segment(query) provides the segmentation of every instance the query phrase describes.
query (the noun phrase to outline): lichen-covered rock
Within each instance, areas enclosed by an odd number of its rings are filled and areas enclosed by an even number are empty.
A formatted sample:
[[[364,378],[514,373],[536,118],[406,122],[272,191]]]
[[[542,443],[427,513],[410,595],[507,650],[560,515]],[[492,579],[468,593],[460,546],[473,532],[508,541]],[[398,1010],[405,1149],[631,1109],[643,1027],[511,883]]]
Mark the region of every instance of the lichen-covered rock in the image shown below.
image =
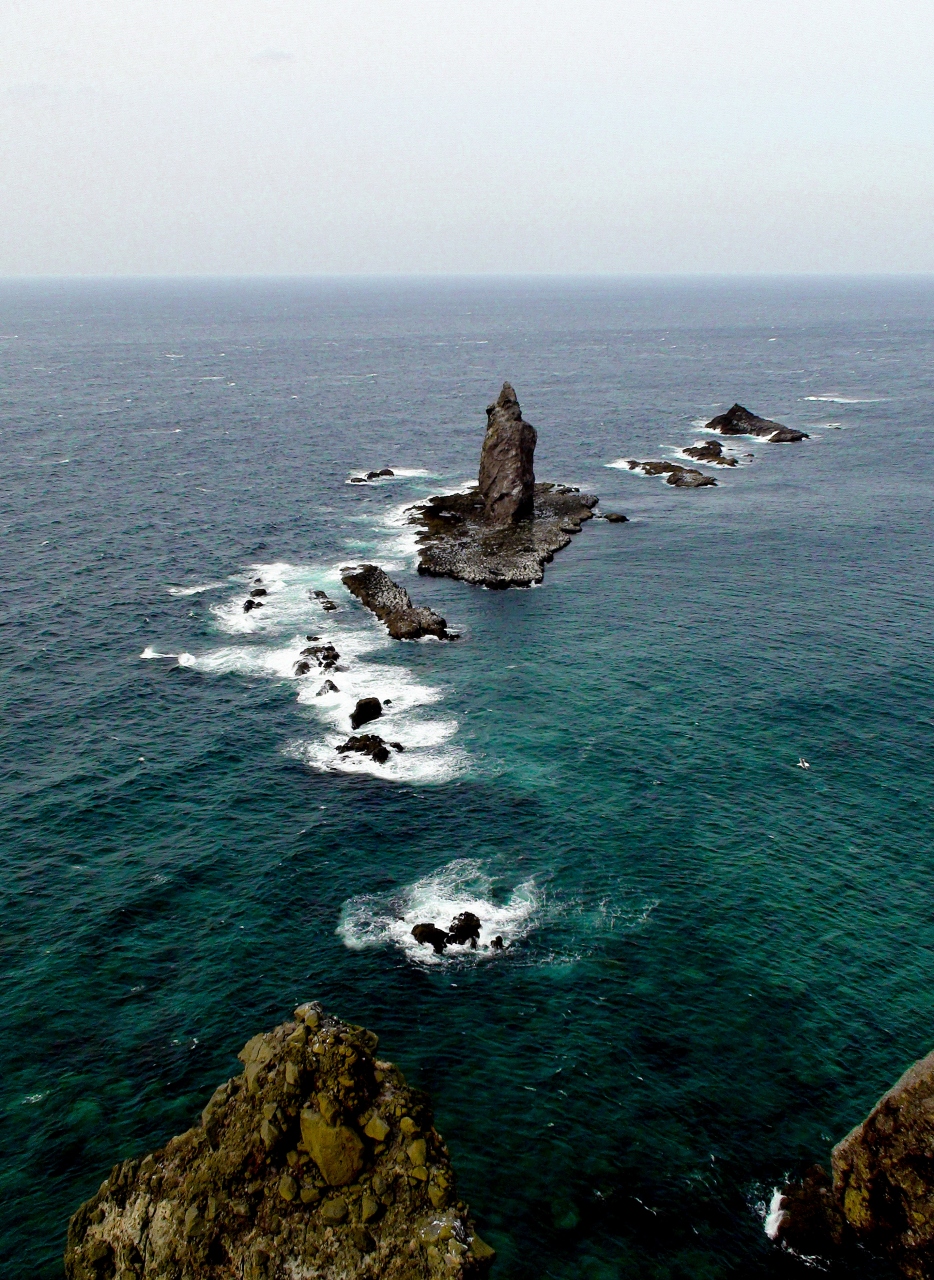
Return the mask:
[[[934,1052],[914,1064],[874,1107],[867,1118],[834,1147],[831,1156],[832,1180],[818,1166],[785,1188],[772,1230],[773,1237],[800,1254],[830,1255],[838,1249],[860,1246],[880,1255],[885,1254],[912,1280],[934,1279]]]
[[[484,504],[486,517],[493,524],[506,524],[529,518],[532,514],[534,498],[534,452],[538,436],[533,426],[524,421],[515,391],[506,381],[497,400],[487,408],[488,425],[482,447],[477,490]]]
[[[349,591],[353,594],[385,624],[391,637],[398,640],[417,639],[429,635],[441,639],[455,639],[447,630],[446,619],[429,608],[414,606],[407,591],[396,583],[378,566],[365,564],[355,569],[343,571],[342,580]]]
[[[214,1091],[198,1125],[148,1156],[118,1164],[95,1196],[78,1209],[69,1226],[64,1268],[69,1280],[230,1280],[347,1280],[351,1277],[384,1277],[388,1280],[460,1280],[487,1275],[493,1253],[477,1236],[466,1205],[458,1200],[450,1160],[424,1097],[409,1089],[396,1067],[376,1058],[377,1038],[373,1033],[325,1014],[317,1004],[297,1008],[294,1020],[251,1039],[239,1054],[245,1070]]]

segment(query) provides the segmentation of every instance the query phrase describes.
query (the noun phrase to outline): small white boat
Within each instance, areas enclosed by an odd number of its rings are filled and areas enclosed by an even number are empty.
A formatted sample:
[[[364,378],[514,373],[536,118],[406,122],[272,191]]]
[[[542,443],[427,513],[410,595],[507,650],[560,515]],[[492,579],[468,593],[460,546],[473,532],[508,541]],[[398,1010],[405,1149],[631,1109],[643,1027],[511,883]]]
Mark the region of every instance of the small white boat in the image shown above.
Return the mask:
[[[797,763],[797,767],[806,770],[810,769],[810,763],[800,756]]]

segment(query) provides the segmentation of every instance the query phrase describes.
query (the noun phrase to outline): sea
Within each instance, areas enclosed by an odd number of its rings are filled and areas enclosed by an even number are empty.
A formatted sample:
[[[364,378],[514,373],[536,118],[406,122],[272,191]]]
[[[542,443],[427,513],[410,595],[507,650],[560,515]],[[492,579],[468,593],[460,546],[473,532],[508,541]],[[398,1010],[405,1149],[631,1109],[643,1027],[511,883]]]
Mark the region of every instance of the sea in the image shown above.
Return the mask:
[[[481,1235],[498,1250],[497,1280],[733,1280],[810,1274],[806,1263],[780,1252],[763,1229],[776,1186],[828,1153],[912,1061],[934,1048],[934,644],[932,640],[934,445],[934,281],[927,279],[542,279],[6,281],[0,284],[0,522],[3,560],[0,821],[0,1257],[8,1280],[60,1277],[68,1218],[122,1159],[149,1151],[191,1126],[245,1041],[308,999],[373,1030],[411,1084],[427,1090]],[[531,590],[492,591],[418,575],[411,507],[475,478],[487,406],[508,378],[537,434],[536,477],[578,486],[629,522],[589,521]],[[688,491],[628,469],[627,460],[677,459],[733,401],[809,434],[801,444],[727,440],[740,466],[704,469],[718,485]],[[376,562],[459,633],[457,641],[394,642],[340,583],[342,567]],[[356,699],[374,694],[390,703],[376,731],[405,745],[386,765],[339,752]],[[469,909],[482,920],[481,947],[434,954],[409,929]],[[336,694],[293,669],[309,634],[337,646]],[[885,1276],[868,1256],[833,1274]],[[262,609],[242,610],[257,578],[268,590]],[[351,479],[388,466],[395,475],[359,485]]]

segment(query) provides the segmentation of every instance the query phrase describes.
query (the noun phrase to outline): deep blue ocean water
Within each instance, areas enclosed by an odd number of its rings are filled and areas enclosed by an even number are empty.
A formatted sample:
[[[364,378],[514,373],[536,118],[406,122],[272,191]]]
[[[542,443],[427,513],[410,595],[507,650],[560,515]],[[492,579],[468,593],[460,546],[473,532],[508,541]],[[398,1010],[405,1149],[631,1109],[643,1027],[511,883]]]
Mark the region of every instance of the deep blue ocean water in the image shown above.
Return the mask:
[[[6,1277],[58,1277],[67,1218],[119,1159],[148,1150],[190,1125],[246,1040],[310,997],[380,1033],[382,1052],[429,1091],[482,1234],[499,1249],[499,1280],[785,1276],[799,1272],[764,1236],[761,1211],[781,1177],[826,1154],[911,1061],[934,1046],[932,566],[934,283],[887,281],[8,283],[0,285],[2,824],[0,1252]],[[507,377],[539,434],[537,476],[584,486],[631,523],[590,522],[532,591],[491,592],[418,576],[403,507],[475,474],[487,404]],[[749,464],[716,473],[719,487],[685,492],[609,464],[662,456],[704,437],[697,424],[735,401],[811,433],[800,446],[737,441]],[[457,643],[394,644],[340,586],[338,566],[374,558],[462,633]],[[348,702],[370,690],[393,699],[386,727],[410,748],[389,768],[337,765]],[[508,950],[437,961],[406,946],[408,923],[473,904]],[[306,633],[331,638],[345,657],[330,699],[290,673]],[[243,615],[245,584],[260,575],[271,589],[266,609]],[[350,475],[389,465],[395,480],[351,487]],[[341,608],[325,615],[307,593],[324,587]]]

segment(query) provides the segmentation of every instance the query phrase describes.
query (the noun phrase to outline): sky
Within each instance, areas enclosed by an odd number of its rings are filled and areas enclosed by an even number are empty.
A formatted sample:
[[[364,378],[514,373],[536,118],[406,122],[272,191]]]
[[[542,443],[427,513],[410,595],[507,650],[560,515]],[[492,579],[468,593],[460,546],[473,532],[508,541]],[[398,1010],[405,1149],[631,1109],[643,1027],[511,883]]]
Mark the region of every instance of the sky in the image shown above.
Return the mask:
[[[934,3],[924,0],[290,0],[0,0],[0,275],[127,275],[793,273],[931,272],[934,263]]]

